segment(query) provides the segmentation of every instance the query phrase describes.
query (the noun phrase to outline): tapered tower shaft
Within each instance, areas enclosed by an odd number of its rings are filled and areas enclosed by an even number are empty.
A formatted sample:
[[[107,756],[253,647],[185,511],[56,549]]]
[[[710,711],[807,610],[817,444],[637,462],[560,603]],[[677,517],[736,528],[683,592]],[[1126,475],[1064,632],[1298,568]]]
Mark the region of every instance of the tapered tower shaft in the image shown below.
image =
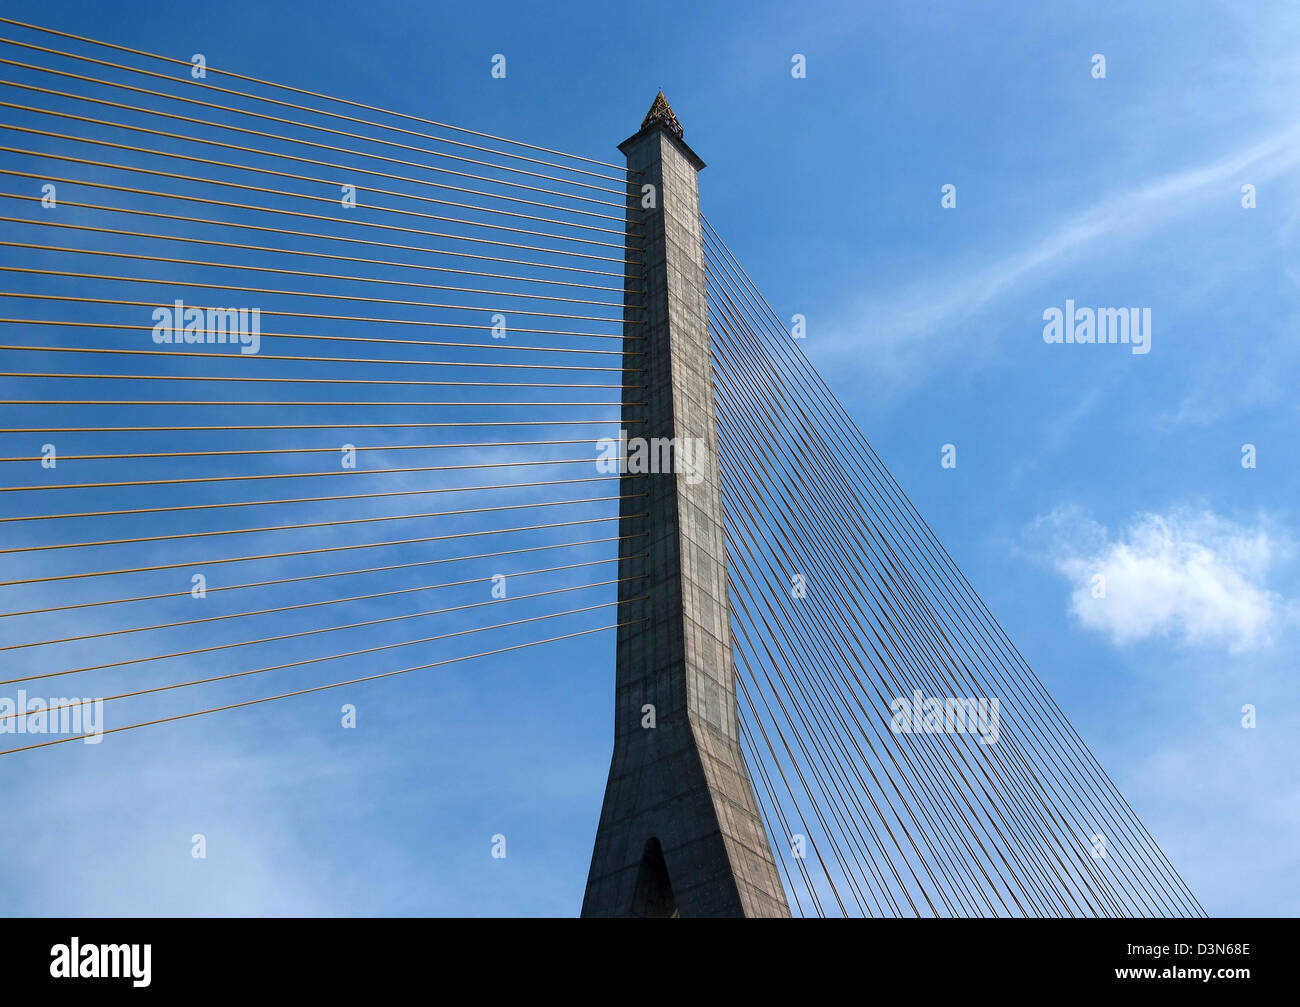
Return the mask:
[[[627,386],[622,407],[627,444],[623,494],[649,494],[622,502],[621,543],[620,577],[645,576],[622,585],[624,620],[642,619],[617,631],[615,737],[613,756],[583,906],[583,916],[789,916],[789,911],[740,746],[731,636],[698,185],[703,162],[684,142],[680,125],[660,92],[640,130],[621,145],[629,171],[628,244],[641,247],[629,257],[625,318]]]

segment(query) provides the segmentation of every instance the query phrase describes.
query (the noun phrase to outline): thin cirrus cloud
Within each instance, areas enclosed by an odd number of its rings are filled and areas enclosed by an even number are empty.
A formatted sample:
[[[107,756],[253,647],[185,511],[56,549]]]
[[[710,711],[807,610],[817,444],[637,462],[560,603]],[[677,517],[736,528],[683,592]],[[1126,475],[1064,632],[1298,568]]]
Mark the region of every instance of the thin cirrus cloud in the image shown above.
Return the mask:
[[[1069,612],[1086,628],[1105,634],[1117,647],[1152,638],[1167,638],[1185,646],[1219,646],[1236,653],[1268,645],[1285,616],[1287,603],[1266,584],[1269,574],[1288,560],[1293,551],[1290,536],[1263,518],[1253,524],[1238,523],[1208,510],[1182,507],[1163,514],[1144,512],[1134,515],[1123,528],[1113,532],[1075,509],[1059,509],[1036,521],[1036,530],[1050,537],[1049,560],[1071,585]]]
[[[1198,201],[1238,182],[1247,170],[1256,185],[1300,165],[1300,125],[1292,124],[1263,140],[1207,163],[1167,174],[1108,197],[1070,217],[1045,236],[980,268],[957,267],[956,275],[939,284],[930,279],[890,302],[874,304],[870,313],[855,312],[855,316],[874,318],[873,331],[867,335],[878,354],[872,357],[873,368],[887,367],[891,387],[898,391],[898,381],[919,381],[927,367],[942,356],[933,353],[932,340],[970,322],[972,316],[1054,269],[1112,247],[1105,243],[1119,234],[1127,240],[1142,235],[1177,214],[1188,212]],[[862,336],[855,334],[841,343],[840,350],[857,355],[861,354]]]

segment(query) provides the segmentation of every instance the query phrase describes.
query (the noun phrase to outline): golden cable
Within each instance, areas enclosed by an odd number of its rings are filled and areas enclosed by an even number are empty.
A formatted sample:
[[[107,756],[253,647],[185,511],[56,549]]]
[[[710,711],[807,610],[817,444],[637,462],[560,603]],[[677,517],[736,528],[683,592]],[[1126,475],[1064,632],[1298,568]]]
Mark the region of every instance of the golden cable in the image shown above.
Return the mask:
[[[522,600],[526,600],[647,578],[647,574],[590,584],[566,587],[533,594],[475,602],[462,605],[416,613],[408,613],[355,623],[302,631],[254,640],[197,648],[187,651],[158,655],[22,677],[0,681],[0,686],[145,663],[177,657],[186,657],[272,642],[277,642],[342,630],[364,627]],[[402,646],[416,645],[450,637],[501,628],[526,622],[539,621],[548,616],[539,616],[518,621],[377,646],[337,655],[291,663],[282,667],[291,667],[302,663],[356,656]],[[569,615],[625,603],[616,601],[586,607],[556,615]],[[0,715],[1,721],[18,714]],[[277,669],[258,669],[255,673]]]
[[[620,520],[620,514],[537,525],[500,529],[489,529],[435,536],[425,536],[380,542],[360,543],[338,546],[329,546],[275,553],[221,558],[208,560],[86,572],[16,580],[0,581],[0,587],[15,586],[133,573],[152,572],[189,567],[224,565],[230,563],[272,559],[402,545],[520,532],[527,532]],[[647,514],[629,515],[629,519],[645,517]]]
[[[260,314],[278,317],[295,317],[460,329],[490,331],[493,326],[442,322],[414,319],[394,319],[378,317],[341,315],[322,313],[284,311],[262,308]],[[79,303],[111,304],[124,306],[173,307],[175,303],[109,298],[100,298],[13,291],[0,291],[0,297]],[[267,337],[366,342],[397,342],[415,345],[438,345],[429,341],[383,339],[371,337],[307,335],[282,333],[262,333]],[[644,340],[644,337],[615,334],[521,328],[511,328],[512,332],[520,333],[558,335],[623,340]],[[37,324],[62,325],[83,325],[88,327],[92,324],[59,320],[21,320]],[[141,328],[151,330],[154,326],[124,326],[128,328]],[[188,305],[195,308],[210,309],[208,305]]]
[[[645,351],[592,349],[579,347],[528,346],[497,341],[486,343],[437,340],[410,340],[378,337],[336,336],[288,333],[277,333],[261,331],[260,338],[283,338],[326,341],[365,342],[422,346],[565,353],[574,353],[587,355],[646,356]],[[0,324],[73,327],[133,331],[152,331],[154,326],[116,323],[20,318],[0,318]],[[111,352],[153,353],[204,356],[228,356],[220,353],[211,354],[206,351],[134,351],[119,350]],[[12,349],[40,349],[77,352],[109,352],[81,347],[36,347],[14,345]],[[363,362],[424,362],[388,359],[344,358],[319,357],[318,360],[357,360]],[[304,356],[277,356],[258,352],[259,357],[275,359],[312,359]],[[222,330],[202,328],[189,331],[204,335],[218,333]],[[466,362],[465,366],[486,366]]]
[[[0,102],[3,106],[101,125],[110,125],[119,128],[174,139],[182,139],[256,155],[282,158],[364,175],[373,175],[413,184],[438,187],[438,183],[369,169],[363,167],[313,159],[200,137],[189,137],[163,130],[155,130],[126,123],[116,122],[10,103]],[[501,208],[441,199],[436,197],[385,189],[372,185],[362,186],[362,191],[454,207],[553,224],[557,226],[627,236],[626,228],[614,228],[529,214]],[[9,81],[1,81],[11,86],[67,98],[78,98],[89,102],[113,105],[127,110],[178,118],[196,124],[253,133],[258,136],[314,146],[323,146],[305,140],[297,141],[290,137],[245,130],[240,127],[219,124],[128,105],[120,105],[84,95],[77,95]],[[130,147],[136,150],[176,159],[270,175],[332,187],[338,184],[329,180],[271,169],[259,168],[249,164],[239,164],[187,155]],[[173,175],[140,167],[102,163],[102,166],[153,174],[161,174],[185,180],[248,188],[237,183],[180,174]],[[574,209],[531,201],[523,201],[565,212],[580,213],[603,219],[623,221],[623,217],[592,211]],[[381,155],[369,154],[324,144],[324,148],[358,156],[392,160]],[[52,131],[47,135],[86,143],[97,144],[96,140]],[[54,157],[69,159],[55,154],[6,148],[12,152],[41,157]],[[259,191],[276,192],[283,195],[303,195],[289,191],[273,190],[251,187]],[[493,199],[495,194],[468,190],[472,193]],[[18,131],[35,133],[40,136],[40,131],[17,126]],[[480,226],[497,226],[471,221],[462,221]],[[399,160],[394,163],[415,165],[417,163]],[[389,209],[376,204],[369,204],[372,208]],[[0,58],[0,64],[15,62]],[[98,164],[94,160],[82,163]],[[571,238],[577,242],[583,239]]]
[[[0,405],[155,405],[178,406],[407,406],[434,407],[502,407],[523,406],[532,408],[558,406],[570,407],[603,406],[618,407],[618,401],[605,402],[583,401],[579,402],[533,401],[439,401],[417,400],[412,401],[382,400],[166,400],[155,399],[135,400],[105,399],[0,399]],[[643,403],[626,403],[626,405],[643,405]]]
[[[632,419],[620,420],[617,416],[604,419],[584,420],[474,421],[363,423],[217,425],[141,426],[16,427],[0,428],[0,433],[104,432],[171,432],[189,430],[204,431],[267,430],[365,429],[446,428],[468,427],[606,425],[622,422],[629,425],[647,423],[646,419]]]
[[[264,266],[132,253],[114,249],[87,249],[23,242],[0,241],[0,246],[73,254],[97,255],[120,259],[178,264],[211,268],[225,268],[290,276],[297,276],[446,291],[589,305],[622,309],[622,302],[539,294],[529,291],[514,292],[382,278],[358,276]]]
[[[605,631],[649,621],[642,618],[581,631],[523,644],[516,644],[490,651],[430,663],[364,677],[226,705],[103,730],[97,734],[75,735],[12,748],[0,751],[0,755],[5,755],[105,735],[239,708],[409,673],[468,660],[495,655]]]
[[[381,646],[238,672],[232,672],[200,679],[151,687],[103,697],[96,697],[95,702],[106,702],[171,691],[182,688],[241,678],[296,667],[423,643],[427,643],[580,614],[611,607],[618,607],[644,600],[643,596],[526,618],[493,625],[462,630]],[[47,714],[84,705],[75,701],[47,706],[43,710],[0,714],[0,722],[25,718],[33,713],[43,712]],[[474,607],[485,604],[498,604],[499,602],[476,602]],[[644,576],[621,579],[623,580],[644,580]]]
[[[626,264],[630,261],[626,256],[619,257],[565,249],[549,248],[476,236],[405,227],[346,216],[334,217],[285,208],[273,208],[181,193],[170,193],[113,184],[98,180],[67,178],[0,167],[0,174],[88,187],[245,210],[326,221],[332,224],[344,223],[357,226],[442,238],[479,244],[535,251],[553,255]],[[229,222],[228,226],[246,226]],[[537,266],[548,266],[544,262]]]
[[[427,566],[492,559],[563,548],[594,545],[648,537],[648,533],[609,536],[573,542],[552,543],[517,549],[422,560],[364,568],[310,574],[230,585],[207,586],[207,594],[373,573]],[[0,614],[0,618],[19,617],[103,606],[192,596],[190,589],[179,591],[67,604]]]
[[[339,184],[334,179],[325,179],[237,162],[231,162],[105,140],[87,136],[6,124],[6,129],[52,139],[59,139],[231,169],[241,170],[319,184],[334,188]],[[275,152],[274,156],[298,162],[409,183],[548,209],[622,222],[626,217],[519,197],[401,175],[290,154]],[[445,205],[462,206],[487,212],[508,212],[483,206],[446,201],[411,193],[365,185],[359,191],[408,198]],[[251,154],[266,156],[272,153],[262,149],[212,140],[203,140],[207,144]],[[562,220],[511,213],[528,219],[545,220],[566,226],[584,226]],[[178,134],[162,131],[149,131],[154,134],[171,138],[180,138]],[[13,148],[2,148],[13,153],[35,153]],[[604,205],[619,207],[619,204],[597,201]],[[442,170],[430,165],[429,170]],[[42,153],[42,157],[55,156]],[[131,130],[137,127],[122,126]]]
[[[68,223],[39,218],[33,219],[0,215],[0,221],[42,227],[50,227],[184,243],[268,253],[330,259],[337,261],[489,278],[628,294],[639,294],[644,292],[638,289],[464,269],[449,267],[334,254],[324,252],[206,239],[189,236],[162,234],[96,226],[82,223]],[[38,196],[16,196],[10,193],[0,193],[0,196],[38,200]],[[94,206],[65,200],[61,205],[76,206]],[[534,265],[523,260],[498,260]],[[286,232],[297,234],[307,234],[307,232]]]
[[[447,380],[332,378],[189,375],[156,375],[100,373],[40,372],[0,372],[0,377],[90,380],[106,379],[115,380],[253,383],[297,383],[335,385],[368,385],[393,386],[509,388],[622,389],[644,389],[646,385],[628,385],[595,383],[451,381]],[[327,399],[320,404],[330,404]]]
[[[48,96],[83,101],[122,110],[177,120],[190,124],[219,130],[223,129],[300,146],[305,146],[427,170],[437,170],[424,163],[291,137],[229,124],[217,123],[173,112],[167,112],[14,81],[0,79],[0,83]],[[82,122],[163,136],[169,135],[167,131],[102,119],[17,103],[0,102],[0,106]],[[440,156],[510,171],[518,170],[441,153]],[[195,136],[182,138],[195,142],[218,146],[229,146],[222,142]],[[532,176],[562,182],[566,181],[542,174]],[[273,151],[256,151],[266,156],[282,156]],[[618,192],[594,186],[589,187],[599,191]],[[364,172],[364,168],[352,169]]]
[[[644,173],[634,169],[513,139],[391,110],[325,94],[302,89],[226,70],[209,67],[210,71],[246,81],[303,95],[422,123],[574,159],[581,160],[637,175]],[[57,30],[0,16],[0,22],[24,28],[183,66],[189,71],[193,65],[187,61]],[[231,92],[244,97],[280,104],[276,99],[240,92]],[[338,114],[319,109],[305,109],[324,115],[347,118]],[[202,86],[217,88],[206,84]]]
[[[421,137],[460,146],[466,146],[506,156],[517,156],[505,151],[499,151],[489,148],[466,144],[444,137],[407,130],[401,127],[371,121],[277,99],[243,92],[202,81],[185,81],[186,86],[195,86],[210,90],[290,108],[379,128]],[[428,123],[437,126],[525,147],[557,155],[600,165],[633,174],[643,174],[641,172],[619,165],[583,156],[555,150],[508,138],[500,137],[465,128],[437,122],[379,109],[373,109],[386,114]],[[125,70],[174,83],[175,79],[167,75],[141,68],[99,59],[82,54],[78,54],[23,42],[14,39],[0,38],[1,42],[64,57],[93,63],[111,68]],[[359,107],[372,108],[344,99],[326,98],[330,100],[342,102]],[[566,170],[578,170],[565,165],[542,162],[550,166]],[[152,58],[168,59],[168,57],[156,56]],[[371,139],[363,135],[358,134],[360,138]],[[214,72],[230,73],[214,69]],[[244,110],[230,109],[241,113]],[[276,84],[269,86],[286,87]],[[104,46],[109,43],[96,43]],[[18,21],[9,23],[20,24]],[[613,180],[621,181],[615,177]]]
[[[58,461],[83,460],[114,460],[259,455],[277,455],[323,453],[340,453],[340,446],[323,447],[239,449],[207,451],[145,452],[85,454],[63,454],[58,456]],[[545,446],[600,443],[602,438],[578,438],[543,440],[491,442],[466,442],[456,443],[353,446],[353,452],[449,449],[466,449],[514,446]],[[43,455],[0,457],[0,463],[23,462],[41,462]],[[15,519],[0,517],[1,522]],[[10,348],[0,345],[0,350]]]
[[[630,385],[599,383],[453,381],[449,380],[280,377],[244,376],[185,375],[165,374],[159,375],[137,374],[55,372],[0,372],[0,377],[93,380],[101,379],[118,380],[221,382],[244,383],[289,383],[398,386],[451,387],[532,388],[644,389],[646,385]]]
[[[518,467],[542,465],[591,464],[597,460],[593,457],[573,459],[474,463],[462,465],[405,467],[381,469],[342,469],[319,472],[263,473],[248,475],[193,477],[170,479],[37,485],[33,486],[0,486],[0,492],[18,492],[75,489],[87,489],[225,482],[258,481],[268,479],[372,475],[385,475],[416,472],[455,471],[471,469]],[[619,457],[607,461],[621,463],[627,459]]]
[[[648,494],[638,493],[588,498],[530,502],[407,514],[382,515],[244,528],[223,529],[67,543],[56,543],[0,548],[0,555],[60,551],[70,549],[179,540],[188,541],[242,534],[261,534],[270,532],[359,525],[443,517],[451,517],[528,509],[538,509],[645,498]]]
[[[135,207],[118,207],[60,198],[60,205],[191,223],[205,224],[322,240],[412,251],[428,254],[521,265],[552,270],[624,278],[625,274],[619,271],[601,270],[557,263],[542,263],[447,249],[428,248],[421,246],[339,235],[301,231],[242,222],[226,221],[153,211]],[[0,191],[0,197],[39,202],[42,197]],[[186,240],[167,235],[155,236],[171,240]],[[27,173],[24,177],[39,178],[43,176]],[[74,224],[61,224],[56,226],[78,227]],[[37,225],[37,221],[27,220],[22,222]],[[8,174],[25,175],[18,172],[4,172]],[[429,266],[423,268],[438,269],[442,267]],[[492,244],[504,244],[496,242],[486,242]],[[306,252],[296,254],[316,254]],[[317,219],[329,219],[322,216]],[[546,281],[560,283],[564,281]],[[517,246],[527,248],[532,246]]]
[[[406,489],[371,493],[349,494],[263,500],[236,500],[141,508],[10,516],[0,517],[0,523],[95,517],[110,517],[154,513],[168,513],[192,510],[216,510],[229,508],[366,499],[381,499],[400,496],[414,496],[555,486],[608,481],[613,478],[628,479],[645,479],[645,475],[610,474],[584,478],[535,481],[515,483]]]
[[[250,359],[361,364],[385,364],[480,368],[490,368],[637,373],[645,373],[645,368],[630,368],[589,365],[563,365],[539,363],[514,363],[381,358],[335,357],[331,356],[259,353],[248,355],[238,352],[222,352],[174,350],[165,349],[151,350],[74,346],[59,346],[16,344],[0,344],[0,350],[87,354],[160,356],[182,358]],[[575,387],[622,387],[603,384],[583,384]],[[219,333],[223,330],[190,330],[198,334]],[[112,375],[126,378],[130,375]]]
[[[324,299],[373,304],[388,304],[412,307],[485,312],[495,309],[483,306],[450,304],[293,290],[284,290],[182,280],[86,273],[76,271],[39,269],[34,267],[0,266],[0,271],[24,274],[148,284],[165,286]],[[602,322],[617,322],[618,318],[529,310],[518,307],[511,307],[504,310],[520,315]],[[481,294],[499,296],[501,292],[477,291]],[[625,320],[624,324],[647,324],[643,321],[629,322]],[[621,308],[621,305],[607,304],[610,308]],[[506,296],[532,296],[526,294]]]
[[[233,619],[280,613],[394,596],[403,594],[444,589],[491,582],[493,574],[456,581],[422,585],[366,594],[279,606],[264,609],[196,618],[119,630],[111,630],[68,637],[1,646],[0,652],[38,647],[176,628]],[[620,561],[618,555],[605,558],[530,570],[511,572],[508,576],[512,579],[526,576],[570,570]],[[626,558],[641,559],[649,555],[644,553]]]
[[[437,170],[428,164],[376,153],[368,153],[334,145],[228,124],[209,121],[173,112],[152,109],[15,81],[0,79],[0,83],[50,96],[80,100],[117,109],[172,119],[214,129],[225,129],[258,137],[301,145],[430,170]],[[394,144],[416,152],[548,180],[587,189],[626,196],[628,192],[611,188],[446,153]],[[66,118],[80,118],[46,109],[13,105],[26,111],[41,112]],[[88,118],[86,120],[128,129],[141,129],[126,124]],[[199,142],[208,142],[196,137],[190,137]]]

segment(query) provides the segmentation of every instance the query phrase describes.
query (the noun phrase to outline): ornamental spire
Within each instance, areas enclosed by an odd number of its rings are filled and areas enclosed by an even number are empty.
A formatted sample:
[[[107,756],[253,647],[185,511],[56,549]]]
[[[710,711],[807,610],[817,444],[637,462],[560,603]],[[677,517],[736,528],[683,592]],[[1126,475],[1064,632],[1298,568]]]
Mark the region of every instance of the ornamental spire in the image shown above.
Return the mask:
[[[661,89],[657,95],[644,120],[641,127],[643,129],[656,124],[662,125],[670,132],[680,139],[683,138],[684,130],[671,108]]]

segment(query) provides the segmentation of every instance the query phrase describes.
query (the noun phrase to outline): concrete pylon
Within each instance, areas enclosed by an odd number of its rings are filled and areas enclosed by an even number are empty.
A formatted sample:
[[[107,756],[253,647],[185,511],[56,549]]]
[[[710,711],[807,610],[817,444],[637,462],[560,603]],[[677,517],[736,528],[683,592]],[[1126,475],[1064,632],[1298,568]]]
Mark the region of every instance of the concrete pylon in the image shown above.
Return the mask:
[[[628,352],[626,384],[647,386],[625,391],[622,416],[629,440],[622,493],[649,495],[622,501],[620,534],[630,536],[620,543],[620,577],[646,576],[620,585],[621,599],[647,598],[622,605],[621,620],[643,620],[617,630],[614,751],[582,909],[583,916],[789,916],[789,910],[740,746],[728,599],[698,186],[702,160],[684,143],[680,126],[661,91],[638,132],[620,145],[629,169],[628,243],[644,247],[627,267],[628,293],[624,327]],[[671,451],[657,450],[671,438]]]

